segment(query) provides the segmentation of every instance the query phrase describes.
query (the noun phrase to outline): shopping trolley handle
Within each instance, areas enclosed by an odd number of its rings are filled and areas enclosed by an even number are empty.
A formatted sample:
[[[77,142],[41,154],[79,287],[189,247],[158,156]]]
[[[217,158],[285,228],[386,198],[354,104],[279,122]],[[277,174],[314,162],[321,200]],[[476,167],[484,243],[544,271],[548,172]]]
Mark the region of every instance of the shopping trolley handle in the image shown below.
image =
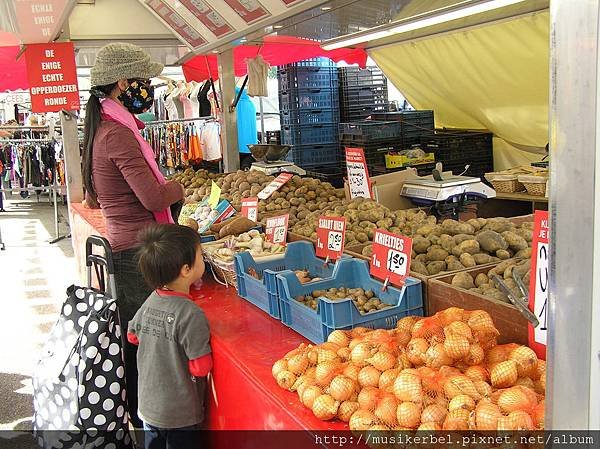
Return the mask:
[[[86,243],[86,266],[91,268],[94,263],[106,266],[107,274],[112,275],[115,273],[111,246],[107,239],[99,236],[92,235],[87,238]],[[104,249],[104,255],[94,254],[93,249],[94,246],[101,247]]]

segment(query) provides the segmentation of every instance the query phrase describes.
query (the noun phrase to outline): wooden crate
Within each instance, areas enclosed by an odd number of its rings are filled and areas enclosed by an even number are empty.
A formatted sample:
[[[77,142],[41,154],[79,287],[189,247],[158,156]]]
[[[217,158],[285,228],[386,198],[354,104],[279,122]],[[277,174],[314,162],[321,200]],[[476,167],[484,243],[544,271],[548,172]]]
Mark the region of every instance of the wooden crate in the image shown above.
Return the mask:
[[[449,273],[429,280],[427,284],[426,313],[429,316],[450,307],[457,307],[469,310],[485,310],[490,314],[500,334],[498,341],[502,344],[512,342],[524,345],[528,345],[528,322],[520,312],[511,304],[489,298],[480,294],[460,288],[455,287],[451,285],[451,280],[456,273]],[[475,277],[478,273],[486,273],[495,266],[493,264],[465,270]]]

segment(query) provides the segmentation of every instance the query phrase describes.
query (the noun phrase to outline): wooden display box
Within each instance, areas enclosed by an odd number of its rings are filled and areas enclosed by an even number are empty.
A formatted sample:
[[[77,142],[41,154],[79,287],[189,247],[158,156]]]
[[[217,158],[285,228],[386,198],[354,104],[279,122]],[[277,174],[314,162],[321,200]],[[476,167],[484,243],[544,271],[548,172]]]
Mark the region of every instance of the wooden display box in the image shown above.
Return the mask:
[[[469,310],[485,310],[490,314],[500,334],[498,341],[501,344],[509,343],[528,344],[528,322],[522,314],[511,304],[498,301],[465,289],[455,287],[450,284],[455,273],[447,273],[428,281],[427,285],[426,308],[426,314],[429,316],[450,307],[457,307]],[[478,273],[486,273],[496,265],[488,265],[465,270],[475,277]]]

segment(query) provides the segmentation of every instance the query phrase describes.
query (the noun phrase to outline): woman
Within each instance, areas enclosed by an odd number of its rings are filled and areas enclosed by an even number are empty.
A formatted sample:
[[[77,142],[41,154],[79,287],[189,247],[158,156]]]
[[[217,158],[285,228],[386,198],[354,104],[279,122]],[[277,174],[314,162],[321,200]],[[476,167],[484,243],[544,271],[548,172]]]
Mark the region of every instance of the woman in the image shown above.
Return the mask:
[[[167,182],[161,174],[155,161],[152,149],[143,139],[139,131],[145,126],[133,115],[147,111],[153,105],[153,89],[150,85],[150,78],[160,75],[164,65],[150,61],[150,56],[138,46],[124,43],[112,43],[100,49],[94,66],[91,70],[91,95],[86,107],[83,174],[86,191],[86,201],[90,207],[100,207],[106,220],[108,238],[113,251],[118,302],[123,329],[127,329],[127,325],[151,291],[142,278],[135,259],[138,232],[151,223],[173,223],[169,207],[185,197],[182,185],[172,181]],[[137,378],[136,347],[126,342],[125,355],[129,410],[133,425],[138,429],[143,425],[137,414]]]

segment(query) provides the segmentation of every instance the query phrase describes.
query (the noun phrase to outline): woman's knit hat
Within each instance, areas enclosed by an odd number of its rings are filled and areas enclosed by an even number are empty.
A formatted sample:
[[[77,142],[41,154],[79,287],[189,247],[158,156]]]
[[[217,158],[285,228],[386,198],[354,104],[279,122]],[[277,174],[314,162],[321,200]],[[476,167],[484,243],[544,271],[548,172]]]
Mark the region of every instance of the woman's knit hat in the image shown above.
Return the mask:
[[[151,61],[150,55],[141,48],[133,44],[116,42],[106,45],[99,50],[95,64],[92,68],[90,73],[92,86],[103,86],[112,84],[121,79],[149,79],[160,75],[163,69],[163,64]]]

